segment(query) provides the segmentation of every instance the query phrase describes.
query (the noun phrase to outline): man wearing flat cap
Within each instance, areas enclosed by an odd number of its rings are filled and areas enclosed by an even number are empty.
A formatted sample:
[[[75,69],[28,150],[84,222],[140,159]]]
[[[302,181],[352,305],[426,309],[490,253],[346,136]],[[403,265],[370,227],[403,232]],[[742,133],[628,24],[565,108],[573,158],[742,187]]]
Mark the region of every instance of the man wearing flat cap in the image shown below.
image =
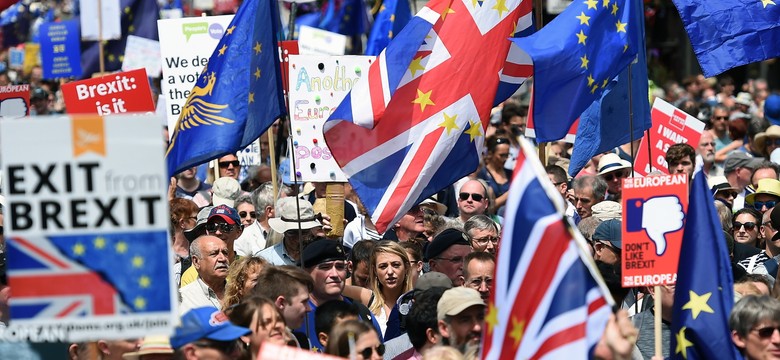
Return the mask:
[[[425,258],[429,263],[430,271],[440,272],[449,277],[454,286],[462,286],[463,282],[463,259],[472,251],[468,236],[460,230],[451,228],[446,229],[436,236],[426,249]]]

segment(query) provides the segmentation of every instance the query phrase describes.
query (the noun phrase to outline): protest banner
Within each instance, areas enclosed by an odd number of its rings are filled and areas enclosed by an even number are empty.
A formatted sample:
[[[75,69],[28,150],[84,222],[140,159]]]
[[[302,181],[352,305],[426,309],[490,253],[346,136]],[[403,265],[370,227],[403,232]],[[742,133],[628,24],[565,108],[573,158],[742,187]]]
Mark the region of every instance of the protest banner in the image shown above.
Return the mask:
[[[148,76],[156,78],[160,76],[162,66],[160,60],[160,46],[158,41],[132,35],[128,35],[124,54],[124,59],[122,62],[122,71],[129,71],[134,69],[145,68]]]
[[[82,73],[80,61],[81,57],[79,30],[79,23],[75,20],[65,20],[67,21],[45,23],[40,26],[39,31],[42,35],[40,38],[40,51],[44,79],[52,79],[72,77],[80,77]]]
[[[23,68],[25,56],[25,52],[23,48],[15,47],[9,48],[9,67],[16,70],[20,70]]]
[[[91,114],[106,115],[120,113],[143,112],[155,112],[155,106],[152,97],[151,91],[145,69],[138,69],[133,71],[117,73],[95,78],[65,84],[61,87],[68,114]]]
[[[623,212],[622,241],[622,287],[629,287],[675,284],[686,211],[688,204],[688,174],[676,174],[672,175],[628,178],[623,180],[622,200]]]
[[[305,55],[289,55],[289,105],[291,122],[293,145],[290,149],[295,151],[295,169],[290,174],[299,174],[300,180],[307,181],[331,181],[346,182],[347,180],[340,167],[333,158],[324,140],[322,126],[335,108],[351,90],[353,85],[363,74],[367,74],[368,68],[374,57],[366,56],[327,56]]]
[[[101,339],[122,339],[142,337],[150,333],[170,334],[175,323],[177,297],[172,272],[172,253],[168,237],[167,171],[164,164],[158,119],[154,116],[122,115],[103,118],[91,115],[71,118],[67,116],[0,120],[0,141],[2,154],[3,192],[6,198],[5,234],[8,248],[7,272],[12,294],[10,301],[10,323],[8,328],[0,328],[0,341],[49,341],[72,342]]]
[[[298,44],[301,55],[344,55],[346,47],[347,36],[341,34],[328,31],[307,26],[300,26],[298,38]]]
[[[166,109],[168,128],[174,129],[181,111],[197,79],[202,75],[201,71],[206,65],[215,48],[233,17],[233,15],[225,15],[223,16],[194,17],[175,19],[158,20],[158,28],[160,44],[160,55],[162,59],[162,78],[161,82],[162,94],[166,99]],[[168,133],[173,134],[172,130]]]
[[[86,41],[111,40],[121,38],[121,23],[120,0],[80,0],[79,4],[81,33],[81,38]]]
[[[660,171],[665,174],[670,174],[665,160],[666,153],[669,147],[677,143],[686,143],[696,149],[701,135],[704,130],[704,123],[661,99],[657,97],[651,110],[652,126],[650,130],[650,139],[652,148],[648,155],[648,135],[644,136],[638,150],[634,168],[637,173],[644,176],[653,171]]]
[[[29,84],[24,84],[20,85],[11,85],[0,87],[0,118],[7,119],[19,118],[29,115],[30,101],[30,88]]]

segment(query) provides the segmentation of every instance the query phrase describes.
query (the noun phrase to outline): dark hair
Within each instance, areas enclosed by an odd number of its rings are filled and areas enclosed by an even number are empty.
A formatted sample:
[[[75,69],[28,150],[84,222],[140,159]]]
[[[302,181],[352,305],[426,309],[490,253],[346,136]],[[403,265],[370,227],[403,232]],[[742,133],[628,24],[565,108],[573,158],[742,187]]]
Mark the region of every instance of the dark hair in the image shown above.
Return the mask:
[[[405,249],[407,252],[411,252],[414,257],[415,261],[422,261],[423,257],[423,253],[422,246],[419,244],[415,242],[411,241],[407,241],[405,242],[400,242],[401,247]],[[410,263],[412,259],[410,258]]]
[[[440,287],[434,287],[421,292],[415,296],[415,302],[406,319],[406,328],[410,341],[415,349],[419,351],[425,344],[427,340],[426,331],[431,328],[438,333],[437,326],[438,321],[437,314],[437,305],[439,300],[447,289]]]
[[[754,180],[753,182],[753,177],[755,173],[759,170],[765,169],[769,169],[774,170],[774,171],[776,175],[775,179],[777,179],[777,175],[780,175],[780,165],[777,164],[769,161],[763,161],[752,171],[750,181],[751,179],[751,184],[755,184]]]
[[[336,325],[329,334],[328,341],[325,351],[328,354],[346,358],[350,353],[350,336],[354,336],[354,341],[357,342],[360,337],[370,332],[376,332],[373,326],[363,321],[357,320],[347,320]]]
[[[516,116],[520,116],[522,117],[527,116],[528,110],[520,105],[515,103],[508,102],[503,105],[501,112],[501,120],[503,124],[509,124],[512,117]]]
[[[315,329],[316,333],[324,333],[329,334],[333,327],[336,320],[350,315],[359,316],[359,310],[355,304],[346,302],[341,300],[330,300],[318,306],[315,312]]]
[[[765,284],[771,293],[773,287],[771,282],[767,275],[759,274],[747,274],[740,279],[736,280],[734,284],[759,282]]]
[[[286,265],[284,266],[269,266],[263,269],[258,277],[254,292],[256,294],[267,297],[273,300],[280,296],[284,297],[289,304],[293,296],[297,295],[298,290],[296,285],[302,285],[306,287],[310,293],[313,289],[313,281],[310,275],[300,268],[295,266]]]
[[[565,169],[557,165],[549,165],[545,167],[545,169],[547,174],[553,175],[555,182],[566,182],[568,179],[568,177]]]
[[[754,217],[755,221],[757,225],[760,225],[762,221],[762,215],[756,210],[752,208],[747,208],[747,207],[739,210],[734,213],[732,217],[732,223],[739,215],[744,214],[748,214]]]
[[[376,245],[376,242],[372,240],[362,240],[355,243],[352,248],[349,259],[352,263],[353,268],[357,266],[361,262],[368,263]]]
[[[508,138],[500,136],[494,136],[496,135],[487,137],[485,142],[488,152],[491,153],[495,152],[497,146],[501,144],[505,144],[508,145],[510,144],[510,140]]]
[[[695,159],[696,155],[695,150],[691,145],[684,143],[678,143],[670,146],[666,154],[665,159],[668,163],[677,163],[686,157],[688,157],[692,163],[695,163]]]
[[[266,297],[258,295],[255,295],[244,298],[242,301],[231,308],[227,309],[226,313],[230,321],[235,325],[249,328],[253,318],[256,313],[262,310],[265,305],[269,305],[278,314],[280,319],[284,322],[284,318],[272,300]],[[258,326],[264,327],[266,324],[263,323],[264,319],[261,315],[258,315]],[[254,332],[256,329],[250,329]]]

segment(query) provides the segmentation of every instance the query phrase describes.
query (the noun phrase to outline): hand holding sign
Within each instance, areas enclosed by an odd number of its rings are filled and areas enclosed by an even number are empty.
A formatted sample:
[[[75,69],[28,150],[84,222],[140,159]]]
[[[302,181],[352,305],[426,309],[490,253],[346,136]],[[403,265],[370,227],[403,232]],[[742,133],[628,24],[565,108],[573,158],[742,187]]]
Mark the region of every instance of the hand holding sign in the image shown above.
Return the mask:
[[[684,214],[682,205],[678,197],[674,196],[652,197],[646,201],[639,199],[631,199],[627,201],[627,210],[628,220],[626,224],[627,231],[633,232],[645,230],[648,236],[656,246],[656,254],[659,256],[665,252],[667,244],[665,235],[670,232],[674,232],[680,230],[683,226]]]

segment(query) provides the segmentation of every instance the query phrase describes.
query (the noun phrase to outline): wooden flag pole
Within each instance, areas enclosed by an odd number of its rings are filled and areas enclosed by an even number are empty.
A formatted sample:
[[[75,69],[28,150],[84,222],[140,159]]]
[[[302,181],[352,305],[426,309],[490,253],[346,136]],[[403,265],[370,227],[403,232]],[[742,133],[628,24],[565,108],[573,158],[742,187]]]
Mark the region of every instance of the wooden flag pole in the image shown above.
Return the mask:
[[[98,30],[98,38],[99,60],[99,65],[100,75],[102,76],[105,71],[104,50],[103,46],[102,29],[102,9],[103,11],[102,4],[102,0],[97,0],[98,14],[97,18]]]
[[[662,317],[661,286],[655,284],[654,289],[654,322],[655,352],[655,356],[661,358],[663,357],[662,352]]]
[[[543,0],[535,0],[535,18],[537,26],[537,29],[541,29],[543,26]],[[540,142],[538,145],[538,155],[542,166],[547,166],[547,150],[546,143]],[[534,123],[536,124],[538,123],[538,119],[534,119]]]
[[[273,125],[266,131],[266,136],[268,137],[269,149],[271,172],[273,196],[273,202],[275,205],[279,196],[278,191],[279,186],[277,181],[278,181],[277,167],[276,163],[275,154],[275,142],[273,134]]]

